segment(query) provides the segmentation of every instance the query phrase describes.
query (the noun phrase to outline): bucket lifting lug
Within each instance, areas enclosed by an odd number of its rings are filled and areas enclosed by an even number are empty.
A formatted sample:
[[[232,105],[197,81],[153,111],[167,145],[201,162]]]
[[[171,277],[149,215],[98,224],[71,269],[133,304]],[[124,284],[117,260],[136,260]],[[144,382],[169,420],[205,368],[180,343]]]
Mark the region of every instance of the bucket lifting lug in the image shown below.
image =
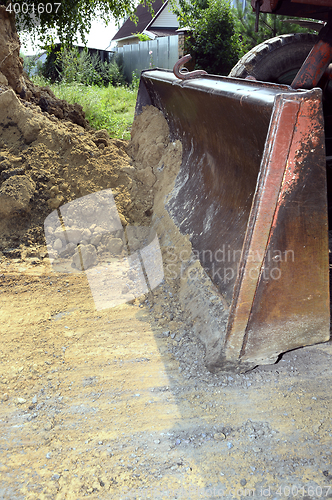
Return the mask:
[[[174,75],[178,78],[184,80],[186,80],[196,78],[207,74],[207,72],[203,70],[197,70],[189,72],[186,68],[183,68],[184,64],[188,62],[188,61],[192,59],[192,57],[189,53],[177,61],[174,66],[173,71]]]

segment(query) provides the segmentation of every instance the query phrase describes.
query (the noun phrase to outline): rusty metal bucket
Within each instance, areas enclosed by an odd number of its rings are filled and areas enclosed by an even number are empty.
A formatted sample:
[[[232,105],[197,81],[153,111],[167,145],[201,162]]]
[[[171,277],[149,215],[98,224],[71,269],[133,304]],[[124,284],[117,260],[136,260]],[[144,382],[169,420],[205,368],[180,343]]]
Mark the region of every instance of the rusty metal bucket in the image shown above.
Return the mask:
[[[220,353],[208,367],[213,371],[230,365],[247,367],[274,362],[280,353],[302,346],[327,341],[330,333],[328,234],[325,153],[321,90],[294,90],[289,87],[253,81],[207,75],[188,80],[179,80],[169,71],[155,69],[142,72],[137,104],[136,113],[140,113],[144,105],[153,105],[161,110],[168,122],[173,139],[181,139],[183,146],[183,161],[177,180],[177,189],[166,207],[181,232],[190,235],[192,247],[229,308],[227,331],[224,344]]]

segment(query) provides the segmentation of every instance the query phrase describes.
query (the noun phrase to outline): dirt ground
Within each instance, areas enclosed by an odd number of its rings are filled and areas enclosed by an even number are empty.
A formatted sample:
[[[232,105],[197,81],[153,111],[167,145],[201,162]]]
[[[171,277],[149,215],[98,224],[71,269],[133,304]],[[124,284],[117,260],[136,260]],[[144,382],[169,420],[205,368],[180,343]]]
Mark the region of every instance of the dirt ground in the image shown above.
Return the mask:
[[[332,498],[331,440],[332,432],[330,391],[332,344],[328,343],[301,349],[285,354],[276,365],[261,367],[242,375],[222,374],[212,375],[204,369],[201,344],[191,337],[185,322],[181,322],[181,309],[172,322],[158,321],[148,300],[96,312],[87,279],[82,275],[52,273],[50,267],[40,263],[30,265],[6,260],[1,267],[1,311],[2,337],[1,362],[1,466],[0,499],[63,499],[100,498],[173,499],[266,497],[275,499],[287,497],[290,490],[299,498]],[[154,291],[154,304],[173,301],[165,283]],[[183,351],[195,353],[191,373],[183,359]]]
[[[190,252],[190,242],[178,232],[165,209],[165,200],[172,189],[181,163],[181,143],[170,141],[166,120],[153,108],[147,108],[134,123],[131,144],[110,139],[105,131],[93,131],[82,121],[82,126],[66,113],[55,113],[35,102],[33,94],[19,98],[3,79],[0,86],[0,289],[1,296],[0,409],[1,433],[0,452],[0,499],[13,500],[30,499],[79,500],[86,497],[101,499],[175,499],[268,497],[274,500],[291,496],[298,498],[332,498],[331,436],[332,430],[330,393],[332,342],[306,347],[284,354],[276,364],[264,366],[243,374],[222,373],[212,374],[205,368],[204,355],[210,349],[208,331],[215,329],[221,305],[214,288],[196,262],[189,259],[182,275],[182,263],[174,260],[174,249]],[[107,267],[128,258],[127,246],[140,247],[139,231],[149,227],[157,234],[165,276],[146,276],[159,281],[147,291],[127,297],[128,289],[117,289],[111,298],[100,284],[100,298],[90,278],[94,268],[102,269],[100,279],[107,277]],[[91,205],[76,205],[93,193],[104,193],[113,204],[113,233],[100,221],[107,209],[101,199],[98,210]],[[122,282],[138,280],[122,272]],[[192,269],[196,269],[195,280],[189,280]],[[84,218],[77,216],[79,206]],[[110,307],[110,299],[119,301]]]

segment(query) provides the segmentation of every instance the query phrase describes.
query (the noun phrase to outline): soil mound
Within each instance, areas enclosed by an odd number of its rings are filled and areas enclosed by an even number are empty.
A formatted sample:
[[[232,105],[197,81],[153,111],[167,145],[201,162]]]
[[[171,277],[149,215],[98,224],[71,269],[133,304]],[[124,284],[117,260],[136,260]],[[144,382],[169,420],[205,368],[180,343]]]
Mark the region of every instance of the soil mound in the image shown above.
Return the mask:
[[[15,25],[15,14],[7,12],[5,6],[0,5],[0,83],[2,84],[11,86],[16,93],[21,94],[24,90],[25,85],[23,75],[23,62],[19,55],[20,47],[20,42]]]
[[[38,107],[32,104],[20,101],[11,89],[0,94],[0,211],[1,215],[0,230],[0,246],[3,253],[9,257],[22,258],[30,255],[42,258],[47,255],[43,227],[46,216],[64,204],[88,194],[111,188],[122,224],[133,224],[148,225],[152,213],[153,195],[151,189],[153,181],[153,173],[133,166],[133,161],[126,152],[127,142],[110,139],[106,130],[93,131],[85,129],[68,121],[61,121],[53,116],[45,116]]]
[[[12,88],[21,99],[36,105],[45,113],[56,116],[57,118],[72,122],[85,128],[89,128],[89,124],[85,118],[85,114],[81,106],[77,104],[72,105],[63,100],[57,98],[49,87],[39,87],[33,84],[23,70],[23,59],[19,56],[20,46],[20,42],[15,25],[15,15],[6,11],[6,7],[0,5],[0,92]]]

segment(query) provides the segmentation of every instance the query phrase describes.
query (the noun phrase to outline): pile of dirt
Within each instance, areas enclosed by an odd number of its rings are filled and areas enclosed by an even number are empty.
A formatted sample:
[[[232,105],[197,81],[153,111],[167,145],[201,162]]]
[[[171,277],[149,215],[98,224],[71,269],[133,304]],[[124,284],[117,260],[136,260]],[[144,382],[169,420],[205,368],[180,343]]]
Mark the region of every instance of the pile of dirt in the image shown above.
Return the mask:
[[[5,6],[0,5],[0,84],[9,85],[12,87],[14,91],[20,94],[24,91],[25,86],[23,74],[23,62],[19,55],[20,47],[20,42],[15,25],[15,14],[7,12]]]
[[[29,79],[26,74],[24,74],[25,88],[26,89],[23,95],[23,99],[26,101],[36,105],[46,114],[54,115],[61,120],[69,121],[86,129],[91,129],[89,123],[85,118],[85,114],[81,105],[77,103],[71,104],[64,100],[58,99],[48,86],[40,87],[33,84]]]
[[[0,89],[4,90],[12,88],[21,99],[36,105],[44,112],[63,120],[70,121],[85,128],[90,128],[82,108],[79,104],[72,105],[63,100],[57,98],[48,86],[40,87],[33,84],[23,70],[23,59],[19,56],[20,46],[20,42],[15,25],[15,17],[14,13],[7,12],[6,7],[0,5]]]
[[[0,6],[0,215],[0,248],[4,256],[19,259],[30,257],[42,259],[47,256],[46,242],[44,232],[44,222],[51,212],[76,199],[103,190],[111,189],[122,226],[131,225],[150,225],[153,212],[157,212],[160,218],[164,218],[164,198],[171,189],[180,166],[182,157],[181,143],[170,143],[167,121],[159,111],[151,107],[146,109],[133,126],[132,140],[128,148],[125,141],[111,140],[105,130],[94,131],[89,126],[79,105],[71,105],[57,98],[48,87],[37,87],[24,75],[22,60],[19,56],[20,42],[16,31],[14,15],[6,11],[4,6]],[[157,223],[154,218],[154,226],[160,232],[165,232]],[[94,228],[89,227],[90,233],[94,233]],[[91,209],[84,207],[87,213]]]
[[[127,143],[120,140],[111,140],[105,130],[93,131],[43,114],[37,106],[21,102],[11,89],[0,94],[0,178],[1,248],[3,253],[9,257],[22,258],[30,254],[42,258],[47,255],[43,227],[46,217],[61,206],[77,198],[106,189],[111,189],[114,197],[122,225],[133,224],[148,225],[152,213],[153,195],[151,188],[154,181],[153,169],[147,170],[144,162],[133,166],[133,162],[126,152]]]

